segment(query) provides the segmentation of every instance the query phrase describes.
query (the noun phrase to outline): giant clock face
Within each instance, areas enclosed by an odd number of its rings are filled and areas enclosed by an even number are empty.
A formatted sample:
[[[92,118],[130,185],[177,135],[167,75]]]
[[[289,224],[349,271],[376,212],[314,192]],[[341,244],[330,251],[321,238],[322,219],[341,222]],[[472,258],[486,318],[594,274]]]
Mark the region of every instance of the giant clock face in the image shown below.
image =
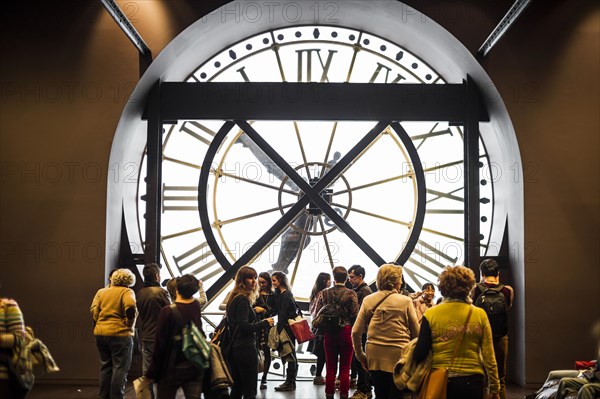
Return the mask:
[[[300,178],[312,187],[347,155],[369,131],[378,130],[374,139],[365,145],[342,172],[329,182],[320,195],[335,212],[384,260],[393,261],[405,256],[404,277],[409,287],[418,291],[424,282],[435,282],[443,267],[450,264],[461,264],[464,258],[464,185],[462,128],[443,121],[400,123],[401,129],[377,125],[377,121],[250,121],[246,124],[229,124],[221,120],[183,120],[164,126],[162,171],[163,175],[161,246],[162,261],[172,275],[191,273],[204,280],[206,286],[213,284],[227,266],[217,261],[216,250],[232,264],[268,230],[304,195]],[[319,25],[295,27],[269,31],[242,40],[216,54],[189,75],[189,82],[232,81],[263,82],[333,82],[399,84],[407,83],[444,84],[444,80],[422,60],[395,44],[364,31]],[[251,263],[259,272],[281,270],[288,274],[297,299],[306,299],[318,274],[337,265],[349,266],[359,264],[366,268],[368,281],[374,280],[378,267],[353,237],[347,234],[315,203],[311,202],[261,250]],[[485,255],[492,221],[493,191],[490,167],[484,144],[480,139],[481,247]],[[287,173],[252,137],[258,134],[295,172]],[[145,202],[140,200],[138,206],[140,231],[143,237]],[[146,192],[142,174],[138,190],[139,198]],[[425,203],[424,214],[418,212],[419,202]],[[208,222],[204,227],[199,220],[202,214]],[[199,186],[201,172],[205,174],[204,183]],[[407,248],[409,241],[417,246]]]

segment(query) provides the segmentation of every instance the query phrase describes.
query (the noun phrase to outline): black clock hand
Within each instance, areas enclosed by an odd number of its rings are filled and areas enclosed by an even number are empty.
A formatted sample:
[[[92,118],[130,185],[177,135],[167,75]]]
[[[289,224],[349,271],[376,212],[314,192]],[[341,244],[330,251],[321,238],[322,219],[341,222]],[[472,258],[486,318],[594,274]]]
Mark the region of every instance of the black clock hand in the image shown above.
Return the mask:
[[[341,153],[339,151],[335,151],[333,155],[333,159],[327,161],[327,167],[322,169],[321,177],[325,174],[327,170],[331,169],[337,163],[341,157]],[[325,215],[323,223],[329,227],[333,227],[335,225],[327,215]],[[341,216],[343,215],[342,210],[338,207],[334,207],[333,209]],[[334,180],[329,186],[331,187],[335,182]]]
[[[293,222],[294,227],[288,227],[281,237],[281,248],[276,262],[272,266],[272,271],[281,271],[287,274],[289,266],[294,259],[298,256],[299,252],[308,246],[311,240],[309,234],[302,240],[303,234],[299,231],[308,231],[306,226],[312,225],[312,221],[308,220],[308,213],[304,213]],[[264,152],[247,134],[243,133],[235,142],[240,143],[249,150],[266,169],[269,173],[285,183],[293,190],[299,192],[299,187],[290,179],[286,175]],[[303,248],[299,248],[303,240]]]

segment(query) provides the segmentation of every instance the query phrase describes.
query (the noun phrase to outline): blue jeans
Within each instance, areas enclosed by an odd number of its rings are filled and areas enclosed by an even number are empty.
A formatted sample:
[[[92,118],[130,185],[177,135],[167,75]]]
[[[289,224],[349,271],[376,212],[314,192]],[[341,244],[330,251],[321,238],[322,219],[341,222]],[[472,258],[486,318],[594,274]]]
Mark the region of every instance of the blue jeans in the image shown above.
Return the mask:
[[[141,340],[142,354],[142,372],[144,376],[149,368],[151,363],[154,345],[154,340]],[[154,384],[150,385],[151,398],[155,398],[154,391]]]
[[[127,376],[131,363],[133,348],[133,337],[128,336],[124,337],[116,336],[96,336],[96,343],[100,357],[100,391],[99,395],[101,399],[123,399],[124,395]]]

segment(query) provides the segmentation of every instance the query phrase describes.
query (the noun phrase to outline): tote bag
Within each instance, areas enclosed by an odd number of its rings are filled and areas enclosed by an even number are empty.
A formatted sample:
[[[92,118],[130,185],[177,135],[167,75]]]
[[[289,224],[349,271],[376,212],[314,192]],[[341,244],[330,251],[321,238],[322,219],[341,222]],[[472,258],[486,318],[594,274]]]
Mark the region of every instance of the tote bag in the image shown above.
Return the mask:
[[[315,336],[312,331],[306,319],[305,320],[302,316],[298,316],[294,319],[289,319],[288,323],[298,343],[302,343],[311,340],[315,339]]]

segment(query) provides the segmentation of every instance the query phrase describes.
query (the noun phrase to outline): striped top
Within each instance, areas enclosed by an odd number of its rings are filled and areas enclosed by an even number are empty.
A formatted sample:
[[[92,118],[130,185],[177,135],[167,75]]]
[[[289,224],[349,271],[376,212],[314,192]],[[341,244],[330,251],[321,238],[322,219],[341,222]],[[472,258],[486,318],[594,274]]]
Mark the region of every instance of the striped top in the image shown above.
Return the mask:
[[[8,349],[3,348],[8,345],[5,341],[9,336],[9,334],[24,336],[25,334],[25,327],[22,313],[16,301],[5,298],[0,298],[0,348],[12,352]],[[0,364],[0,380],[8,380],[8,371],[5,365]]]

